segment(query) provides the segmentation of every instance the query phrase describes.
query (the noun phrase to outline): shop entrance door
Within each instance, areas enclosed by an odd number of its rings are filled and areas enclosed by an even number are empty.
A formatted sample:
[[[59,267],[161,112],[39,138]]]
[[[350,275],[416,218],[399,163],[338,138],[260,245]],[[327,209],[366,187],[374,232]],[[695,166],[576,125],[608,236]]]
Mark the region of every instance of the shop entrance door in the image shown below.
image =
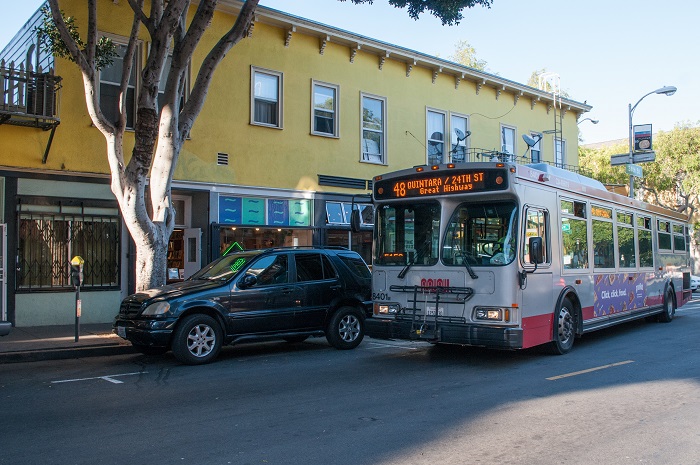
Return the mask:
[[[201,228],[189,228],[184,230],[183,238],[184,240],[184,278],[186,279],[196,272],[202,267],[201,258]]]

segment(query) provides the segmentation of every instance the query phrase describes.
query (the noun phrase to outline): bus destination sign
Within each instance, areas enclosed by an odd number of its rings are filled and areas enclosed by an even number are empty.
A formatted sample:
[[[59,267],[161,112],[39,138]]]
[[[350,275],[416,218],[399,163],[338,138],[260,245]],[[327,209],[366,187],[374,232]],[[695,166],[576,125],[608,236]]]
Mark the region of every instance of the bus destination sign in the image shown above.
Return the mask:
[[[495,190],[503,190],[507,188],[507,171],[503,169],[462,169],[437,172],[422,172],[395,178],[378,180],[374,182],[374,195],[377,200],[410,198],[447,195],[454,195]]]

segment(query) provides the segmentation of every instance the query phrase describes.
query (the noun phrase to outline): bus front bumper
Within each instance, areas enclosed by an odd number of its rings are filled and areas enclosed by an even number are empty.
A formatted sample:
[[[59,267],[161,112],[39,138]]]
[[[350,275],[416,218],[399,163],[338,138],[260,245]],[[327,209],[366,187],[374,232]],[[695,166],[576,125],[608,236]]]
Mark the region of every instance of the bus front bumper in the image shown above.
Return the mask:
[[[365,332],[368,337],[382,339],[423,340],[428,342],[479,346],[498,349],[521,349],[523,345],[523,332],[521,328],[492,326],[467,323],[439,322],[422,326],[413,322],[409,319],[399,320],[371,317],[365,321]]]

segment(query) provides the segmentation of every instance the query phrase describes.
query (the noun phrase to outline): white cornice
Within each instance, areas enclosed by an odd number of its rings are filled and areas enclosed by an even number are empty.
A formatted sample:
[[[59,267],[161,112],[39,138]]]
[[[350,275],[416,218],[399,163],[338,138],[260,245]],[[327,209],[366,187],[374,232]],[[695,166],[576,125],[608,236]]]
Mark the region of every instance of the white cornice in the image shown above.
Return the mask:
[[[547,101],[553,98],[551,93],[495,75],[481,71],[419,52],[340,29],[267,7],[259,5],[256,11],[256,21],[285,30],[294,29],[296,34],[303,34],[316,37],[320,40],[345,46],[352,50],[359,50],[363,53],[370,53],[380,57],[389,57],[393,60],[425,68],[433,74],[434,70],[441,69],[440,73],[464,80],[468,80],[483,86],[492,88],[498,93],[506,91],[518,96],[527,96],[533,101]],[[222,11],[236,15],[240,10],[242,2],[238,0],[222,0],[218,7]],[[592,110],[592,106],[566,98],[561,98],[561,102],[566,104],[570,110],[582,113]]]

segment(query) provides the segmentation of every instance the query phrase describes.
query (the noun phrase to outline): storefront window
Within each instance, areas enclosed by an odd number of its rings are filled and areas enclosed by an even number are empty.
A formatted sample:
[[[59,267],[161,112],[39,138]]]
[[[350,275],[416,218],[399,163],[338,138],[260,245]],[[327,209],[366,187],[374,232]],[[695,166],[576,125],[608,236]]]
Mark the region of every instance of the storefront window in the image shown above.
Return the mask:
[[[233,251],[251,250],[276,247],[308,246],[312,245],[312,231],[304,229],[273,228],[221,227],[219,234],[220,244],[219,257]]]

